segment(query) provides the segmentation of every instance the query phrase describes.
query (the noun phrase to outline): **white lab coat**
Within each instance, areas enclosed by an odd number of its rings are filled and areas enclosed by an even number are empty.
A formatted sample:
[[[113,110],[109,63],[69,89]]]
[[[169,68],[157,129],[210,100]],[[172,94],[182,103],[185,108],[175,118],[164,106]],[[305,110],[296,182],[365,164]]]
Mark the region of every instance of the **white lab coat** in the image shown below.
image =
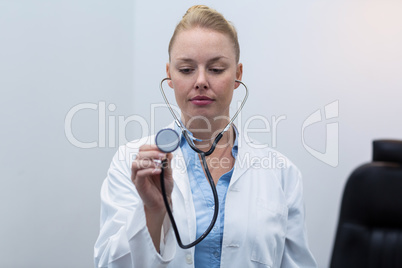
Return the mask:
[[[221,260],[221,268],[274,267],[292,268],[317,267],[308,246],[305,225],[301,175],[298,169],[285,157],[272,149],[256,149],[254,144],[247,144],[240,133],[239,146],[235,166],[226,197],[226,201]],[[130,268],[163,267],[169,268],[194,267],[194,248],[184,250],[178,246],[167,215],[162,228],[161,249],[160,254],[156,251],[146,225],[143,204],[131,180],[131,164],[140,145],[154,142],[154,137],[147,137],[120,147],[113,159],[101,191],[101,229],[94,251],[96,267]],[[196,239],[196,219],[191,190],[181,150],[176,150],[172,161],[174,184],[172,196],[173,212],[183,243],[188,244]]]

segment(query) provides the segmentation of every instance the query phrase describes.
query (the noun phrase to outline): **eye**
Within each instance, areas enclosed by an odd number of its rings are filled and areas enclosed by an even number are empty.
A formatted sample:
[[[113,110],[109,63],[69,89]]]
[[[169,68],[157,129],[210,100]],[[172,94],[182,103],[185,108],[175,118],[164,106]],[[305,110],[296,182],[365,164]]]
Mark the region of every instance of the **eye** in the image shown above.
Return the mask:
[[[184,74],[188,74],[192,72],[194,70],[190,68],[180,68],[179,71],[180,72]]]
[[[210,68],[210,71],[215,74],[219,74],[223,72],[225,70],[221,68]]]

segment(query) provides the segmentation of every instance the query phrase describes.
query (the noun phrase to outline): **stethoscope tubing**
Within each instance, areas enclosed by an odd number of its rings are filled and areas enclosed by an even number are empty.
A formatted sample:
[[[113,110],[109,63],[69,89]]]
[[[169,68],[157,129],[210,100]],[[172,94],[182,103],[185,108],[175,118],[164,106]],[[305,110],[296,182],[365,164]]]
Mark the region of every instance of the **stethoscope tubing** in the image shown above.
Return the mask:
[[[219,200],[218,195],[215,184],[208,168],[205,157],[205,153],[200,153],[201,157],[204,168],[207,175],[208,180],[210,184],[214,199],[214,212],[213,217],[208,227],[203,234],[199,236],[196,240],[186,245],[183,244],[172,212],[168,201],[166,193],[166,189],[164,179],[164,167],[166,164],[166,160],[162,161],[162,171],[160,175],[161,190],[167,213],[171,222],[179,247],[183,249],[187,249],[192,247],[196,245],[206,238],[211,231],[216,222],[219,211]]]
[[[162,79],[160,83],[160,90],[163,98],[168,107],[169,110],[175,120],[175,122],[180,129],[181,129],[183,133],[185,131],[185,127],[183,126],[178,118],[174,112],[163,89],[163,83],[168,80],[172,79],[167,77],[167,78]],[[248,97],[249,93],[247,86],[241,81],[240,80],[236,80],[234,81],[241,84],[244,86],[246,93],[242,102],[235,114],[230,121],[226,126],[221,132],[222,136],[224,132],[226,132],[237,117],[241,110],[242,110],[245,103]]]
[[[160,84],[160,89],[165,102],[174,118],[177,125],[182,131],[182,133],[191,148],[201,156],[202,163],[209,182],[210,184],[214,199],[214,213],[210,224],[203,234],[194,241],[186,245],[182,243],[180,235],[166,194],[166,189],[164,179],[164,175],[166,163],[166,160],[162,161],[162,170],[160,176],[161,191],[166,209],[168,215],[172,225],[178,244],[181,248],[186,249],[190,248],[196,245],[202,241],[211,231],[216,222],[218,216],[219,210],[219,201],[218,194],[216,188],[215,183],[209,170],[205,157],[211,155],[215,149],[216,146],[222,137],[225,131],[229,129],[231,125],[242,109],[248,97],[248,90],[246,85],[242,82],[238,80],[234,81],[240,83],[246,88],[246,93],[244,98],[239,108],[228,124],[226,126],[215,138],[215,139],[209,150],[205,152],[196,147],[193,142],[190,138],[187,131],[175,114],[164,92],[163,87],[163,82],[171,78],[164,78]]]

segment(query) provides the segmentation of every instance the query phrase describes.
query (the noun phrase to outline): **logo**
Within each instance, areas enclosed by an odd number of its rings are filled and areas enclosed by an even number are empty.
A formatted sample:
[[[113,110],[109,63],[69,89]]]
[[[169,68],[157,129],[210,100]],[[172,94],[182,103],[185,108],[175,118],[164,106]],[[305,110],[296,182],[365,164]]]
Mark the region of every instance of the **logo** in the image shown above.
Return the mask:
[[[323,121],[321,110],[322,109],[318,109],[307,118],[303,123],[301,133],[302,139],[302,143],[304,147],[312,156],[321,161],[333,167],[337,167],[339,162],[339,122],[326,123],[326,139],[325,152],[322,153],[306,144],[305,137],[305,129],[312,125]],[[339,102],[338,100],[328,104],[324,108],[325,120],[329,120],[334,118],[338,118],[339,114]]]

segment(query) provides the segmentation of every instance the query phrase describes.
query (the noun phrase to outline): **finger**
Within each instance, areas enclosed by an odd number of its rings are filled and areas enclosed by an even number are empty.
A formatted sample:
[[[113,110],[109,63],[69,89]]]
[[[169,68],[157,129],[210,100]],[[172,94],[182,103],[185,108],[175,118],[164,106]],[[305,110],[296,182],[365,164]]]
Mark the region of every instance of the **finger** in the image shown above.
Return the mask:
[[[138,178],[142,178],[155,175],[156,174],[160,174],[161,172],[161,167],[157,167],[153,168],[149,168],[140,170],[137,172],[137,176]]]
[[[167,158],[170,162],[173,158],[173,154],[171,153],[167,153]]]
[[[142,146],[139,148],[139,153],[143,152],[152,151],[156,151],[160,153],[161,154],[167,155],[166,154],[166,153],[162,151],[154,144],[151,145],[147,144]]]
[[[166,153],[161,152],[157,150],[151,150],[149,151],[142,151],[137,154],[136,159],[157,159],[161,160],[165,158],[166,158]]]
[[[133,182],[139,191],[145,188],[143,188],[146,182],[150,182],[148,183],[154,184],[154,182],[150,181],[149,178],[153,176],[161,173],[161,168],[148,168],[146,169],[142,169],[138,171]]]
[[[172,153],[168,153],[166,159],[166,163],[163,165],[165,169],[166,175],[167,176],[171,177],[172,175],[172,169],[171,164],[172,166],[171,162],[172,164],[173,155]]]
[[[158,147],[154,144],[144,144],[146,145],[142,145],[139,149],[139,151],[146,151],[155,150],[159,151]]]
[[[157,168],[161,166],[161,165],[160,161],[159,163],[151,160],[135,160],[132,162],[131,171],[132,171],[131,178],[132,182],[134,182],[136,178],[137,174],[137,172],[143,169],[147,169],[149,168],[153,169]]]
[[[155,167],[157,168],[150,168],[138,170],[134,178],[132,178],[133,183],[138,187],[138,186],[142,186],[148,178],[161,173],[161,168],[159,167]]]
[[[132,162],[132,170],[137,170],[151,168],[159,167],[161,165],[160,162],[155,161],[148,159],[137,159]]]

